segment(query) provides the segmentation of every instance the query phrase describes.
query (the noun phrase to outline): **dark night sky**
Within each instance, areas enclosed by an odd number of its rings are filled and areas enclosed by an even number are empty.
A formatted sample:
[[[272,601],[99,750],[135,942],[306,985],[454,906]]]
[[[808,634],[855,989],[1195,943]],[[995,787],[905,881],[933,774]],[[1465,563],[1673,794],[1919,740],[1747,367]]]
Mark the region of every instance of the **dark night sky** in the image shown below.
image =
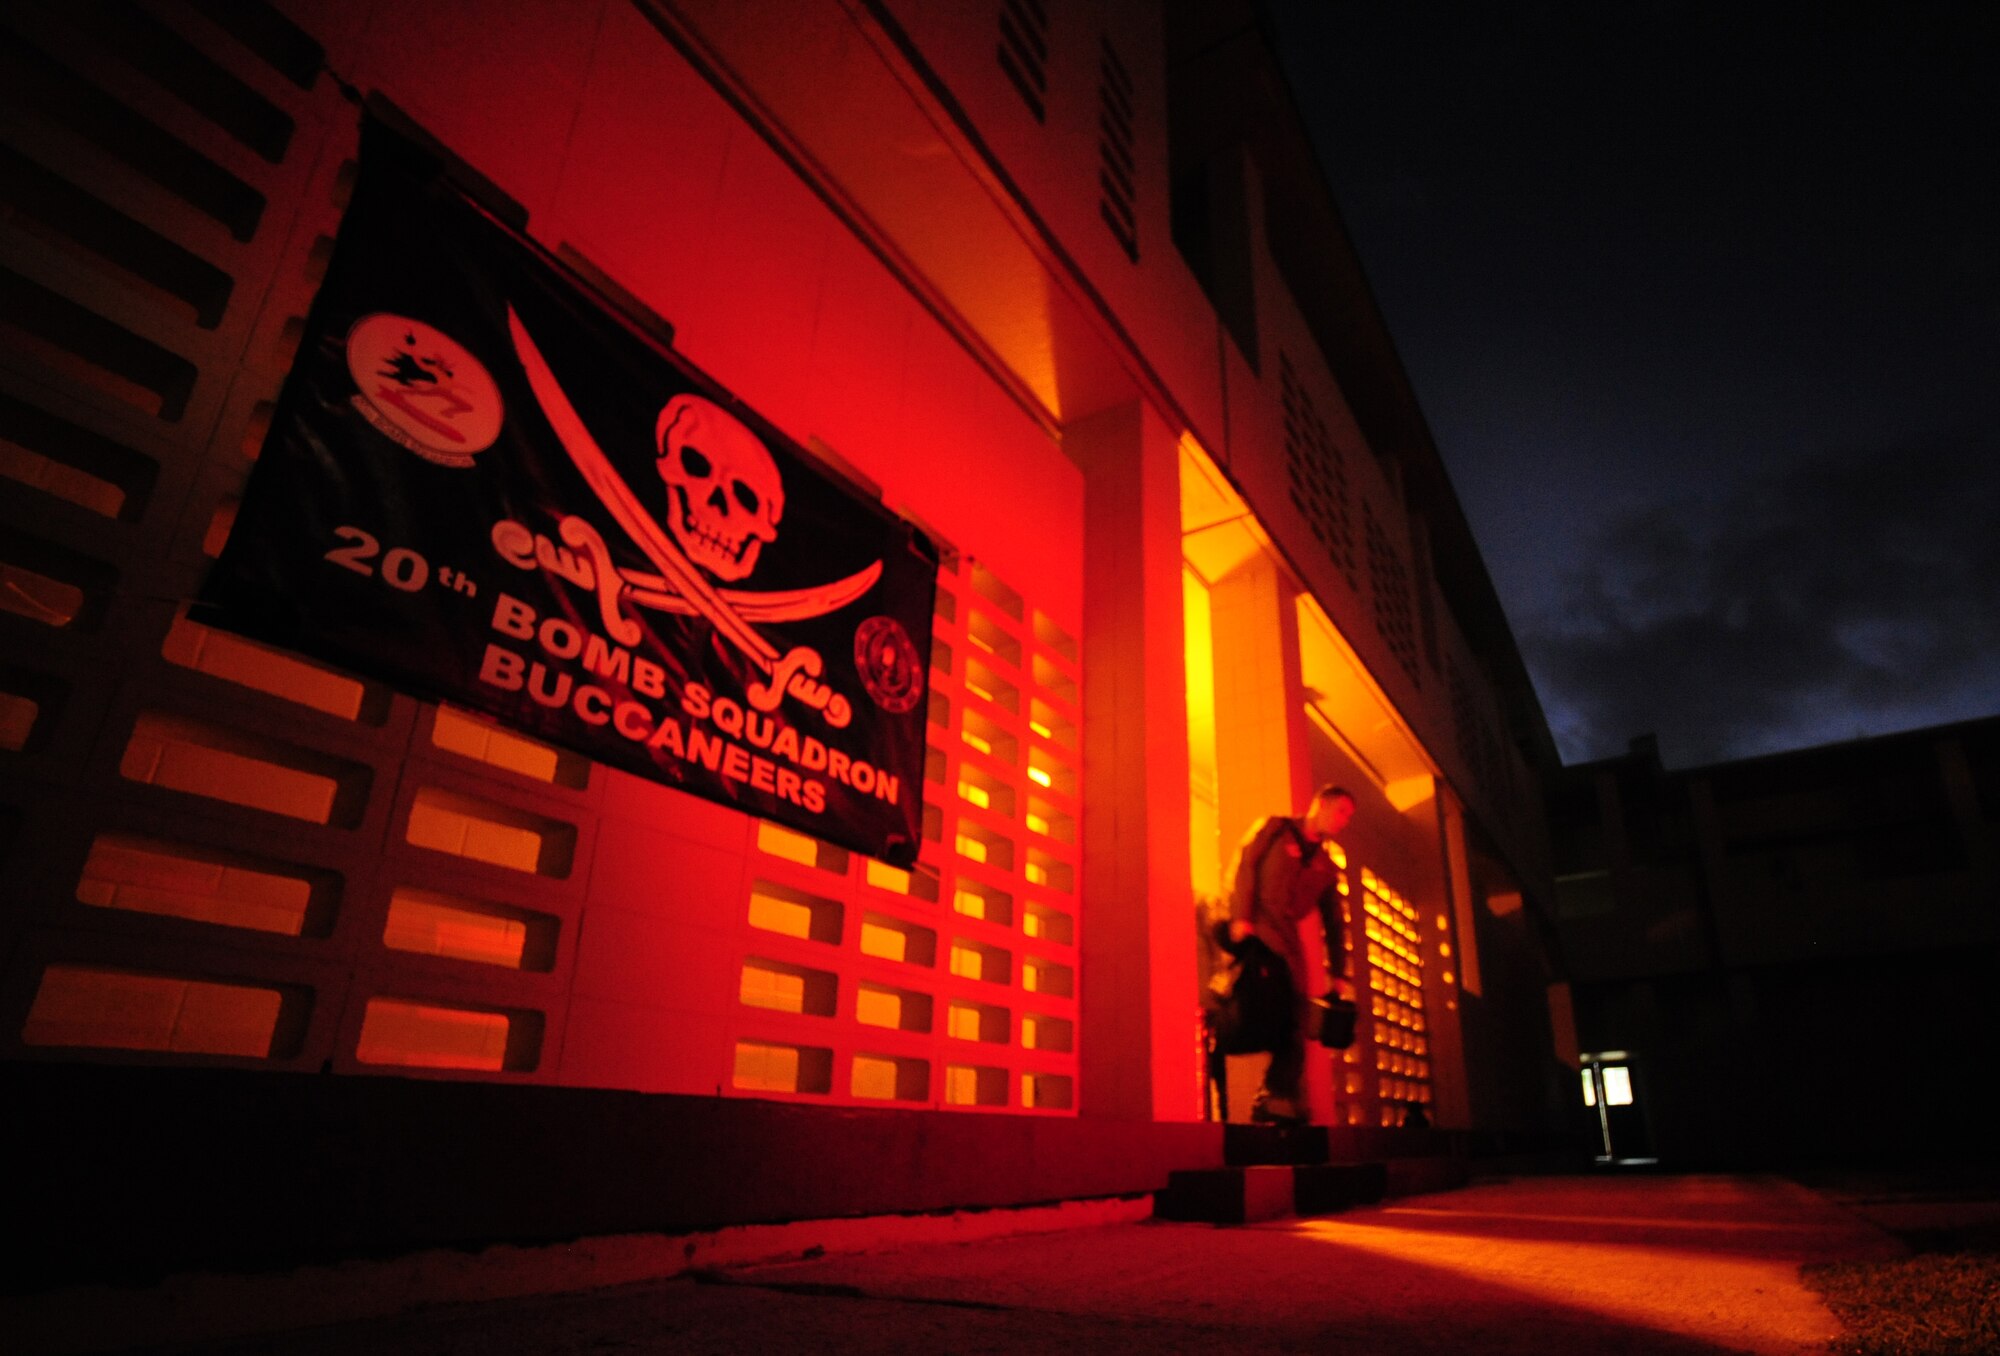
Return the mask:
[[[1668,3],[1652,0],[1454,5],[1343,0],[1270,0],[1281,52],[1359,251],[1504,601],[1566,762],[1621,753],[1632,735],[1655,730],[1669,766],[1685,766],[2000,711],[2000,5]]]

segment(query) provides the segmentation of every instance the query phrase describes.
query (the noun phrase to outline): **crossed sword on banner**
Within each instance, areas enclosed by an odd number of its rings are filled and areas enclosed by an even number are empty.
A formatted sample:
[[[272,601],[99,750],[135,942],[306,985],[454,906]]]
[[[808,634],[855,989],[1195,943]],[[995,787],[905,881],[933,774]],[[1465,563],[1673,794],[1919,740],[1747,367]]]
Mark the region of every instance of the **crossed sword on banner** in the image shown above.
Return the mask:
[[[879,561],[850,577],[821,587],[761,594],[719,591],[647,512],[589,432],[512,306],[507,316],[514,347],[542,411],[577,468],[613,518],[659,572],[658,579],[620,569],[625,592],[635,602],[661,610],[701,615],[755,664],[766,680],[746,687],[747,701],[759,711],[773,711],[787,694],[824,713],[829,724],[838,728],[848,725],[853,711],[847,699],[817,680],[825,666],[818,650],[797,645],[782,655],[744,616],[751,611],[771,621],[819,616],[846,604],[872,587],[882,568]],[[597,537],[585,521],[573,518],[564,522],[562,535],[574,545]],[[600,551],[600,569],[610,564]]]

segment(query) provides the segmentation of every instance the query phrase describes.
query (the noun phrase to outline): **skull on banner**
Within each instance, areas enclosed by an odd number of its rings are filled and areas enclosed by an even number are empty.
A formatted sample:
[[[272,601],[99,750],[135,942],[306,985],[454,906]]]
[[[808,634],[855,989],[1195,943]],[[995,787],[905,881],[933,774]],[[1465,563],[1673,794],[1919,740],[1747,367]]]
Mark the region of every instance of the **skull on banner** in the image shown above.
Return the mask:
[[[685,394],[673,397],[663,408],[656,423],[657,469],[669,490],[669,529],[692,561],[721,581],[742,581],[754,571],[762,545],[775,541],[784,506],[784,491],[776,464],[759,438],[739,420],[706,398]]]

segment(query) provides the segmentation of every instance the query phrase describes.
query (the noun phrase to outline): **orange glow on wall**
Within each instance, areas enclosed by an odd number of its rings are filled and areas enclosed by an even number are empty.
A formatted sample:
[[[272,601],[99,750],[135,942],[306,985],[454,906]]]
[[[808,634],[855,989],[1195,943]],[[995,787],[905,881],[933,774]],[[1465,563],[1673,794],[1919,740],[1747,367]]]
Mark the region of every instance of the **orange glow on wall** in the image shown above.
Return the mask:
[[[1183,567],[1184,624],[1190,783],[1190,847],[1191,881],[1196,894],[1221,895],[1223,871],[1217,764],[1214,661],[1209,588],[1192,568]]]
[[[436,786],[419,786],[411,803],[405,837],[412,845],[521,872],[560,878],[568,875],[576,836],[574,826],[507,805],[468,796]]]
[[[363,1064],[421,1068],[487,1071],[533,1067],[534,1051],[517,1044],[514,1014],[457,1008],[376,996],[368,1001],[356,1050],[356,1059]]]
[[[299,658],[189,620],[184,610],[173,619],[161,651],[168,661],[351,721],[361,716],[367,688],[357,680]]]
[[[26,748],[41,712],[40,702],[24,695],[0,690],[0,750],[19,751]]]
[[[65,1046],[263,1058],[271,1053],[285,999],[279,989],[161,974],[132,972],[84,965],[54,964],[46,968],[20,1036],[28,1046]]]
[[[344,791],[366,783],[367,769],[308,753],[277,741],[171,714],[149,711],[138,714],[119,765],[120,774],[132,781],[266,811],[317,824],[334,823],[340,815]]]
[[[76,585],[0,560],[0,610],[57,628],[69,627],[83,611],[87,598],[83,589]]]
[[[460,897],[406,887],[397,887],[392,894],[382,940],[389,949],[470,961],[510,969],[547,969],[552,959],[557,921],[554,917],[510,909]]]
[[[0,476],[60,498],[109,519],[119,519],[127,498],[125,490],[117,484],[74,466],[42,455],[7,438],[0,438]]]
[[[287,874],[247,863],[230,855],[108,831],[95,836],[76,888],[76,898],[86,905],[189,919],[218,925],[296,936],[303,933],[313,892],[312,882],[302,874]]]

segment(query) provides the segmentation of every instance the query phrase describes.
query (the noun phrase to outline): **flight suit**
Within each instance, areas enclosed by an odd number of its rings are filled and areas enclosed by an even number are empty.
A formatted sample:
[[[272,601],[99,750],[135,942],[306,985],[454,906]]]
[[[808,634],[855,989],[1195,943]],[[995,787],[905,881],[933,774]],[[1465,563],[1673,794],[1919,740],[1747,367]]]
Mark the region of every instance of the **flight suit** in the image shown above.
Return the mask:
[[[1291,983],[1295,1020],[1288,1037],[1273,1054],[1258,1101],[1260,1107],[1276,1101],[1288,1104],[1288,1108],[1270,1108],[1279,1117],[1304,1114],[1299,1098],[1306,1046],[1314,1018],[1313,1000],[1305,985],[1306,965],[1300,923],[1317,909],[1326,933],[1329,972],[1334,969],[1342,944],[1334,891],[1337,869],[1322,845],[1308,840],[1296,818],[1272,815],[1256,825],[1239,848],[1228,891],[1231,920],[1248,922],[1256,936],[1285,962]]]

